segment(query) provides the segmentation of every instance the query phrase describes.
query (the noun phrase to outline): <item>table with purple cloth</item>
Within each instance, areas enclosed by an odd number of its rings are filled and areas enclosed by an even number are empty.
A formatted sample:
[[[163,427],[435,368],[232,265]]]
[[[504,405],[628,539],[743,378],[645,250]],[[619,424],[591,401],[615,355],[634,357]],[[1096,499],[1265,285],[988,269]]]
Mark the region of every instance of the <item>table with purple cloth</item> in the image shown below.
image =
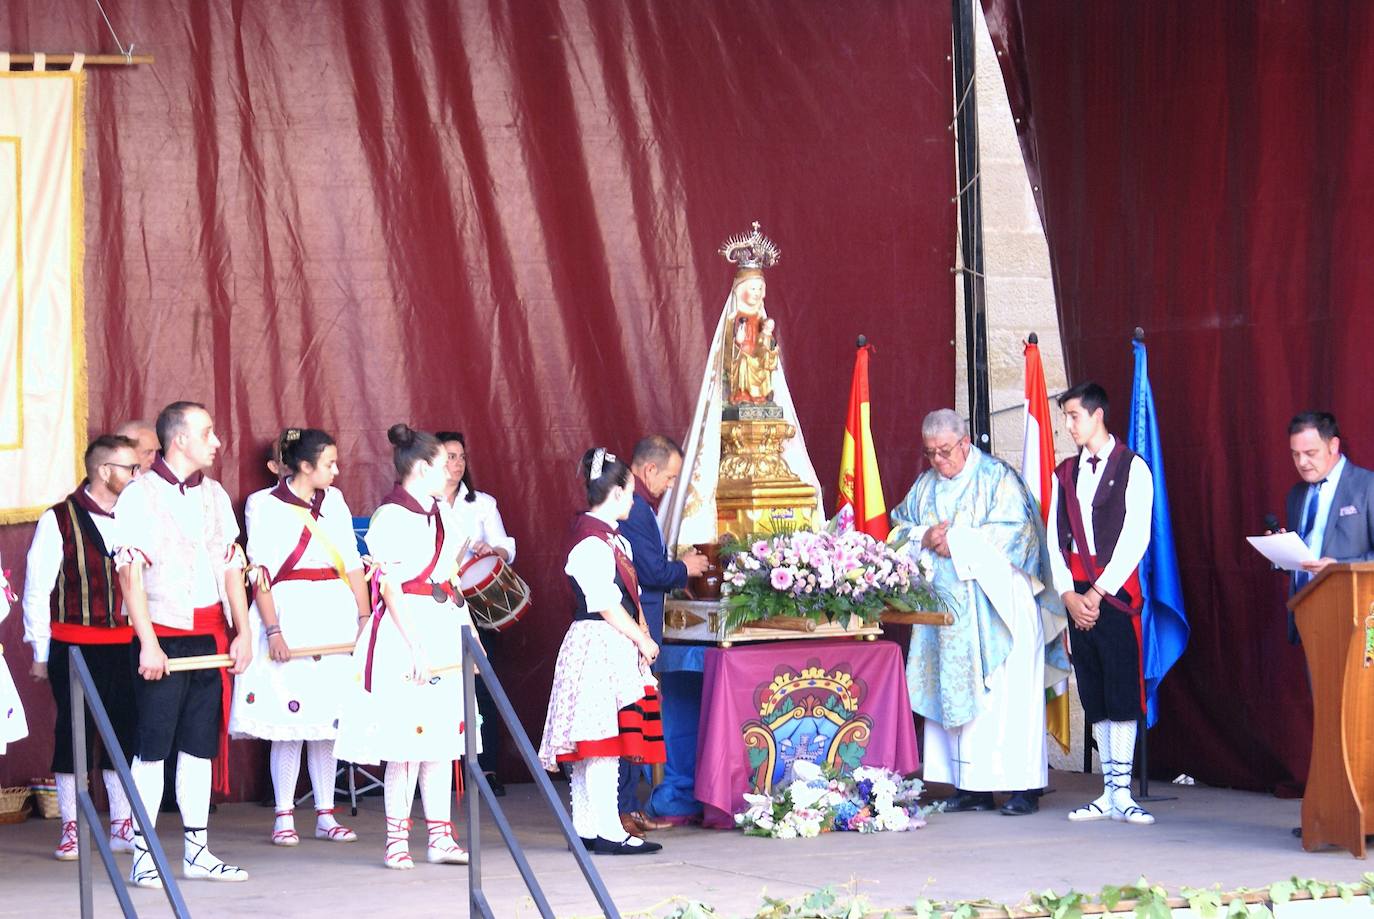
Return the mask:
[[[733,814],[745,811],[745,792],[769,792],[792,781],[791,764],[798,758],[850,770],[859,765],[883,767],[906,775],[919,769],[920,763],[901,650],[893,641],[797,640],[710,649],[705,652],[703,692],[697,744],[695,795],[704,807],[703,825],[718,828],[734,827]]]

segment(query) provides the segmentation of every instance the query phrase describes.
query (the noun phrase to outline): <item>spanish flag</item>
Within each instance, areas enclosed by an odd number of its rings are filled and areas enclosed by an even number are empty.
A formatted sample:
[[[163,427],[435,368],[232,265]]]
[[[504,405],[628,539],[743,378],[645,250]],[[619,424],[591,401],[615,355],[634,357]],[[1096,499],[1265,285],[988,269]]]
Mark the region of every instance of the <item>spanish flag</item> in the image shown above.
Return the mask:
[[[872,348],[861,335],[859,340],[849,402],[840,466],[838,513],[848,506],[853,510],[853,527],[883,542],[888,536],[889,528],[884,497],[871,433],[868,361]]]
[[[1047,525],[1049,510],[1047,504],[1051,494],[1051,479],[1055,466],[1054,438],[1044,372],[1036,336],[1032,332],[1025,347],[1025,427],[1021,473],[1028,489],[1037,501],[1042,519]],[[1066,753],[1069,749],[1070,729],[1067,680],[1046,691],[1046,713],[1047,731]]]

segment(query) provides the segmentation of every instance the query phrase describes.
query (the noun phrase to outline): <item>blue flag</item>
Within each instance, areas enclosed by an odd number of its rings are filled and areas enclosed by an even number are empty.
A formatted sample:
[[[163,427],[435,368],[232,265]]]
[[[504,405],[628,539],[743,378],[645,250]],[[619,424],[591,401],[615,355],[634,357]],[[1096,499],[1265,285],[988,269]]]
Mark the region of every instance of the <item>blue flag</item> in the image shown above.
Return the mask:
[[[1131,405],[1131,420],[1128,433],[1128,447],[1142,457],[1151,471],[1154,487],[1150,542],[1139,568],[1144,603],[1142,611],[1142,668],[1147,700],[1147,726],[1153,726],[1157,719],[1157,691],[1164,677],[1186,648],[1190,632],[1183,606],[1183,594],[1176,556],[1155,407],[1147,370],[1147,357],[1144,342],[1133,341],[1135,364]]]

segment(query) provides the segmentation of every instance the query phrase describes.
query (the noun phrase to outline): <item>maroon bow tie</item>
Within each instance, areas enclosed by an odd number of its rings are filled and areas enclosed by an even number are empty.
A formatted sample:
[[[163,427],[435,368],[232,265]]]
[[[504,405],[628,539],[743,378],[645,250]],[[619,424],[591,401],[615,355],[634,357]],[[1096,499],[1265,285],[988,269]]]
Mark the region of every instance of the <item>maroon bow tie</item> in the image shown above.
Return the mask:
[[[1097,456],[1090,456],[1087,460],[1095,475],[1096,467],[1103,460]]]

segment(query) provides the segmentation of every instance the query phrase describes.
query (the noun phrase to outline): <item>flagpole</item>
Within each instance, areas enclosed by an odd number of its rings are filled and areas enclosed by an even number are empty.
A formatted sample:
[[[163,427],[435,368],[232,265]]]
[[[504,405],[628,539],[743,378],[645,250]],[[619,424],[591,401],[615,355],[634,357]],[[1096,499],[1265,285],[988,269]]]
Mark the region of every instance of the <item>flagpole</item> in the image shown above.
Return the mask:
[[[1148,746],[1148,712],[1142,712],[1138,722],[1138,748],[1137,763],[1139,768],[1137,800],[1146,802],[1176,800],[1176,796],[1151,796],[1149,789]],[[1132,341],[1144,344],[1146,332],[1138,326],[1133,329]],[[1143,674],[1144,660],[1142,655],[1141,665]]]

